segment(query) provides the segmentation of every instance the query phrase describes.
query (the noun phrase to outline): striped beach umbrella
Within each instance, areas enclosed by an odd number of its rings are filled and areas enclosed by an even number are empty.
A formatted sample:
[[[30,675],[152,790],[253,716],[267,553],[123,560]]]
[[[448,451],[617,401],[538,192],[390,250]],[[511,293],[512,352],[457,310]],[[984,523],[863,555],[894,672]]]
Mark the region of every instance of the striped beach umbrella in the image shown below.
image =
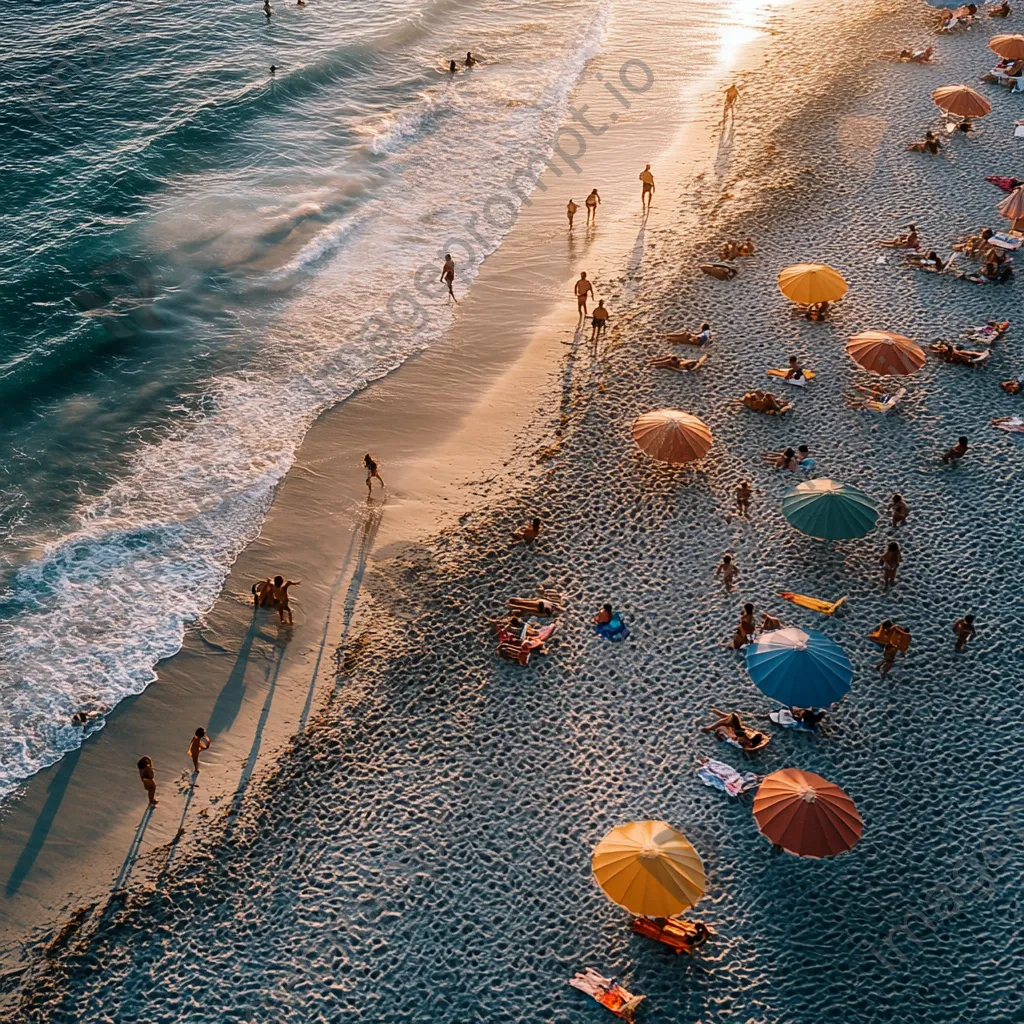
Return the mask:
[[[638,446],[656,460],[673,464],[682,464],[703,458],[712,445],[712,434],[707,425],[696,416],[676,410],[663,409],[641,415],[633,422],[632,433]]]
[[[791,627],[764,633],[745,649],[745,664],[751,679],[764,694],[787,706],[804,708],[825,707],[840,700],[850,689],[853,673],[852,664],[841,647],[823,633]]]
[[[933,101],[941,110],[954,115],[967,118],[985,116],[991,112],[991,105],[988,100],[971,87],[962,84],[937,88],[932,94]]]
[[[852,336],[846,347],[847,353],[862,367],[872,373],[883,375],[911,375],[926,364],[926,354],[911,340],[899,335],[882,331],[867,331]]]
[[[879,514],[878,506],[868,495],[854,487],[826,478],[819,478],[803,482],[787,491],[782,502],[782,511],[788,522],[798,530],[816,539],[835,540],[863,537],[873,529]]]

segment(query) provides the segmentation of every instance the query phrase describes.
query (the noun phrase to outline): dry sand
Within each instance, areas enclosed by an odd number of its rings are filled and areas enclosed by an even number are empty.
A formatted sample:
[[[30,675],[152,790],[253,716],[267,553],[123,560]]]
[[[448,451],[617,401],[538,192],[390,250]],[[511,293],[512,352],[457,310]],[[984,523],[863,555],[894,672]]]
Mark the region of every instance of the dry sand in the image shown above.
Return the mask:
[[[316,1020],[354,1011],[374,1020],[574,1020],[591,1011],[563,980],[584,965],[619,973],[650,998],[651,1019],[836,1020],[1012,1019],[1019,966],[1005,889],[1020,873],[1014,724],[1004,719],[1022,697],[1014,626],[1024,609],[1003,568],[1020,560],[1017,441],[989,430],[988,417],[1019,409],[997,384],[1015,369],[1013,335],[981,373],[932,363],[913,382],[901,416],[880,420],[844,409],[843,394],[861,380],[841,350],[847,335],[887,327],[927,342],[998,314],[1019,320],[1019,294],[877,264],[876,241],[915,219],[924,238],[946,252],[955,236],[992,219],[999,196],[982,175],[1014,172],[1016,98],[993,92],[995,111],[978,138],[953,140],[941,160],[904,153],[903,145],[936,120],[927,95],[939,83],[970,79],[987,66],[984,33],[939,41],[942,63],[927,69],[875,60],[880,48],[930,40],[918,4],[879,5],[869,26],[834,27],[835,5],[814,5],[817,33],[778,31],[768,73],[751,71],[739,129],[717,149],[696,189],[683,173],[657,194],[672,212],[637,239],[610,299],[615,312],[605,360],[592,364],[571,347],[548,393],[531,385],[554,339],[542,332],[478,417],[437,435],[436,495],[416,511],[424,479],[393,456],[383,468],[395,491],[377,536],[341,531],[341,548],[325,545],[319,479],[339,479],[369,435],[375,450],[401,374],[364,396],[382,412],[367,434],[337,409],[313,432],[263,536],[238,571],[294,556],[303,537],[332,570],[347,557],[359,587],[339,576],[303,592],[302,612],[318,624],[332,592],[343,610],[326,632],[325,661],[342,630],[336,677],[317,675],[332,698],[271,772],[254,775],[235,812],[211,824],[200,855],[181,859],[157,884],[85,914],[60,936],[52,967],[41,966],[22,1012],[28,1020],[119,1019]],[[724,643],[746,598],[792,622],[828,630],[854,658],[856,681],[822,739],[780,734],[755,770],[798,764],[841,782],[856,799],[868,825],[856,853],[827,864],[770,858],[744,807],[701,788],[691,775],[697,756],[723,754],[695,731],[712,703],[751,713],[768,709]],[[702,913],[721,933],[700,969],[635,938],[589,880],[587,852],[611,824],[648,814],[678,823],[704,855],[712,882]],[[900,537],[906,561],[898,587],[883,595],[876,558],[890,533],[884,526],[863,541],[822,546],[787,529],[777,508],[786,480],[760,462],[759,452],[808,440],[822,474],[852,481],[881,499],[899,488],[914,510]],[[495,662],[488,625],[508,596],[547,581],[564,589],[571,606],[552,656],[525,671]],[[663,404],[689,409],[709,421],[717,443],[698,472],[658,468],[633,450],[627,430],[635,414]],[[470,438],[494,465],[502,447],[482,439],[517,423],[488,413],[535,393],[537,436],[519,448],[553,445],[544,458],[515,460],[489,486],[451,491]],[[852,288],[830,325],[793,321],[773,282],[779,266],[813,256],[840,267]],[[821,375],[786,421],[761,418],[729,404],[793,352]],[[719,334],[707,366],[694,378],[648,371],[659,329],[708,317]],[[707,241],[750,232],[760,249],[733,283],[717,284],[692,270]],[[888,614],[914,630],[914,649],[885,682],[870,671],[877,652],[863,636]],[[607,645],[585,629],[590,613],[606,598],[620,606],[634,634],[624,646]],[[850,599],[844,616],[827,622],[772,598],[781,588]],[[950,622],[972,609],[984,628],[966,656],[953,654]],[[508,532],[537,510],[550,526],[532,550],[508,547]],[[731,490],[742,475],[759,488],[750,524],[731,518]],[[736,595],[723,595],[710,573],[728,548],[744,572]],[[434,539],[408,525],[437,517],[447,497],[461,519]],[[954,471],[936,457],[962,431],[972,437],[971,455]],[[268,657],[263,692],[242,697],[264,708],[276,661]],[[684,216],[700,216],[705,238],[677,230]],[[304,712],[312,662],[292,700]],[[330,493],[335,516],[359,491]],[[409,519],[384,541],[394,508]]]

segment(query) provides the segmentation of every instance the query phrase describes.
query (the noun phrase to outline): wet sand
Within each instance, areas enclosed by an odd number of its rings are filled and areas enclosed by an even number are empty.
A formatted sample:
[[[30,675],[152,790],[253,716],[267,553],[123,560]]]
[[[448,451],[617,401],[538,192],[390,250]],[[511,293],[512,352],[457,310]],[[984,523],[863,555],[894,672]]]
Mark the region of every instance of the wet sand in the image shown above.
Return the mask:
[[[308,1020],[355,1011],[376,1020],[578,1020],[602,1013],[563,983],[576,969],[594,965],[647,994],[650,1020],[1013,1020],[1016,918],[1007,888],[1021,872],[1014,727],[1004,712],[1021,698],[1015,630],[1022,600],[1002,567],[1019,561],[1021,504],[1014,487],[1020,442],[988,428],[989,416],[1019,411],[997,382],[1020,369],[1013,334],[981,372],[931,362],[911,383],[902,414],[882,421],[844,408],[843,396],[862,376],[842,352],[848,334],[883,327],[927,341],[1021,308],[1015,287],[991,289],[878,263],[877,241],[910,220],[945,253],[955,236],[992,220],[1000,194],[982,181],[985,173],[1013,173],[1016,98],[992,91],[995,110],[978,139],[954,139],[941,161],[903,152],[903,146],[935,121],[928,92],[986,69],[984,32],[939,41],[942,63],[926,69],[875,60],[880,48],[928,40],[919,6],[908,3],[843,36],[818,7],[820,32],[775,37],[770,80],[751,74],[747,97],[799,82],[758,126],[745,118],[714,154],[698,190],[685,177],[666,190],[673,211],[629,250],[604,360],[591,364],[575,347],[557,364],[558,343],[573,336],[560,313],[561,338],[542,331],[510,375],[516,382],[547,353],[552,381],[538,396],[536,428],[517,447],[558,446],[454,494],[443,475],[431,503],[398,458],[383,467],[395,490],[376,538],[350,529],[325,563],[348,559],[360,586],[334,576],[342,610],[325,643],[325,660],[340,639],[337,677],[323,670],[320,694],[334,693],[301,741],[253,780],[238,809],[210,825],[211,844],[175,865],[162,882],[88,915],[40,974],[22,1013],[48,1019],[138,1019]],[[858,849],[832,863],[770,857],[745,808],[699,786],[691,770],[701,754],[737,760],[696,732],[712,703],[754,714],[769,709],[723,644],[744,599],[797,624],[825,629],[855,660],[855,685],[820,739],[778,734],[754,771],[796,764],[840,782],[855,798],[867,824]],[[721,935],[698,966],[628,934],[627,918],[589,880],[588,851],[610,826],[637,816],[663,817],[682,828],[704,856],[711,882],[701,913]],[[883,524],[865,540],[825,546],[788,530],[778,509],[785,480],[759,461],[760,451],[809,441],[821,473],[857,484],[881,500],[899,488],[914,511],[899,537],[906,560],[897,588],[884,595],[876,560],[890,532]],[[565,627],[549,658],[525,671],[495,662],[488,626],[507,596],[555,582],[570,599]],[[342,478],[336,447],[347,405],[323,418],[263,533],[277,560],[294,553],[281,536],[324,538],[316,480]],[[712,426],[717,443],[699,471],[658,468],[633,449],[627,429],[634,415],[663,404],[693,410]],[[829,325],[793,321],[773,282],[780,266],[811,256],[841,268],[852,290]],[[794,351],[821,375],[787,420],[762,419],[730,403]],[[685,378],[647,370],[659,330],[708,316],[719,335],[701,375]],[[749,231],[760,249],[733,283],[719,284],[692,271],[705,240],[678,230],[680,214],[700,214],[709,240]],[[913,629],[912,655],[881,681],[866,634],[887,614]],[[437,442],[436,462],[466,479],[450,455],[479,440],[485,466],[499,460],[478,431],[518,422],[485,414]],[[634,634],[624,646],[606,645],[584,626],[604,599],[619,605]],[[772,597],[783,588],[850,600],[843,616],[824,621]],[[508,548],[508,532],[538,509],[551,527],[533,549]],[[949,623],[971,609],[983,626],[971,651],[955,655]],[[710,574],[724,550],[733,550],[743,574],[735,595],[724,595]],[[731,491],[742,474],[758,487],[751,523],[731,518]],[[973,439],[968,460],[952,471],[937,456],[962,431]],[[838,90],[803,72],[828,58]],[[421,524],[389,535],[392,508]],[[312,591],[303,591],[301,612],[314,622]]]

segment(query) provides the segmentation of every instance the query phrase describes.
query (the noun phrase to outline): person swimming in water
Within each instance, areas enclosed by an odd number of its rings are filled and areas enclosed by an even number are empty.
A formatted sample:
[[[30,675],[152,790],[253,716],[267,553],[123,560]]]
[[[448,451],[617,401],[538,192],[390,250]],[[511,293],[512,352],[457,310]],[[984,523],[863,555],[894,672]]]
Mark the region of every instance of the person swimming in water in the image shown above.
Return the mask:
[[[478,60],[474,58],[471,52],[467,52],[465,62],[465,66],[468,68],[473,66],[477,64]]]
[[[453,58],[449,63],[449,73],[453,75],[456,73],[457,67],[456,62]]]

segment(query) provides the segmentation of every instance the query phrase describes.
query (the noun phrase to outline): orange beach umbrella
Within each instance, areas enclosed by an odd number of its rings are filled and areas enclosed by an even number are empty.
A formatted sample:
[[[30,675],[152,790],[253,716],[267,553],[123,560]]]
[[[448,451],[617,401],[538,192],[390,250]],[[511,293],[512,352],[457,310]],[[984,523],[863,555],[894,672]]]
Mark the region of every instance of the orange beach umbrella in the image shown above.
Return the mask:
[[[761,783],[753,803],[753,813],[761,832],[774,844],[795,855],[814,858],[830,857],[851,849],[862,836],[863,822],[852,800],[841,788],[813,773],[794,769],[784,769],[770,774]]]
[[[1001,215],[1013,221],[1016,221],[1024,218],[1024,188],[1018,187],[1006,198],[999,204],[998,209]]]
[[[988,45],[990,49],[1002,58],[1012,60],[1024,59],[1024,35],[1016,34],[1001,34],[991,38]]]
[[[612,829],[592,852],[592,865],[594,876],[607,896],[633,914],[652,917],[669,917],[695,905],[703,895],[706,883],[705,871],[700,856],[684,836],[663,821],[650,820],[630,823]]]
[[[925,353],[909,339],[889,332],[875,331],[866,331],[851,337],[846,347],[848,354],[862,367],[872,373],[883,375],[910,375],[923,367],[926,361]]]
[[[783,269],[778,276],[778,285],[784,296],[794,302],[804,305],[809,305],[821,302],[833,302],[843,297],[848,289],[848,285],[839,273],[828,265],[812,263],[801,263]]]
[[[632,429],[633,438],[642,450],[659,461],[674,464],[681,464],[698,460],[706,454],[712,443],[712,432],[701,419],[688,413],[669,409],[663,409],[641,415],[634,421]]]
[[[964,117],[981,117],[991,113],[991,105],[988,100],[972,88],[966,85],[954,85],[937,88],[932,94],[933,101],[941,110],[954,115]]]

